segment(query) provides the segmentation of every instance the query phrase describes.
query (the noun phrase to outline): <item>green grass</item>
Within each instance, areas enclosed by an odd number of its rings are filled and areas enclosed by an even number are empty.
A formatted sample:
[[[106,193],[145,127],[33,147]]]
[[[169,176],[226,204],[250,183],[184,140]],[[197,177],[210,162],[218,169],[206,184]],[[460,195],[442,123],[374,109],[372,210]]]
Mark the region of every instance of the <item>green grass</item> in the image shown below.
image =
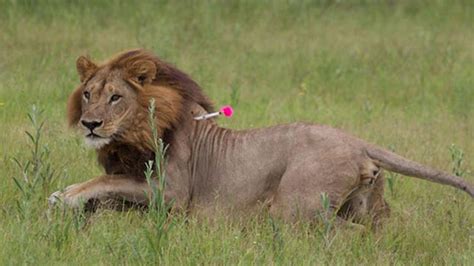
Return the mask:
[[[99,211],[85,226],[82,219],[69,213],[47,213],[47,195],[69,184],[86,180],[101,173],[94,152],[85,148],[80,137],[66,127],[65,110],[67,96],[78,84],[74,60],[83,53],[102,61],[117,52],[132,47],[148,48],[193,76],[217,105],[232,103],[236,112],[232,119],[221,121],[221,125],[236,129],[265,126],[293,121],[305,121],[332,125],[416,160],[449,171],[458,171],[473,183],[474,155],[474,5],[471,1],[241,1],[161,1],[157,3],[124,1],[0,1],[0,203],[0,265],[33,264],[289,264],[300,265],[327,264],[474,264],[474,222],[473,201],[465,194],[448,187],[394,175],[385,196],[392,207],[392,216],[380,233],[362,232],[341,228],[324,237],[321,229],[307,224],[284,224],[278,221],[271,222],[265,214],[236,221],[222,217],[213,222],[174,216],[173,224],[158,249],[153,239],[156,225],[152,215],[128,212]],[[35,132],[27,116],[33,104],[43,110],[44,124],[40,148],[47,151],[41,161],[51,164],[51,169],[37,169],[38,176],[47,176],[52,170],[54,178],[43,178],[38,185],[24,187],[28,193],[19,191],[13,177],[22,185],[28,185],[12,158],[17,158],[22,164],[31,159],[32,145],[24,131]],[[459,165],[459,149],[465,153]],[[36,173],[32,167],[26,172]]]

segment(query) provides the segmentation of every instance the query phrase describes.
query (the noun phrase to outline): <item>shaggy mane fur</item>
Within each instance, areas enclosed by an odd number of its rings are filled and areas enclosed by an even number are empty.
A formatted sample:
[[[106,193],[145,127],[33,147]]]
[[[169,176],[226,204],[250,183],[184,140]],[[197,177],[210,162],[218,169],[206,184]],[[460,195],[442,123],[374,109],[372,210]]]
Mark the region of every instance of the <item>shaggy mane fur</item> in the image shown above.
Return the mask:
[[[197,103],[203,107],[207,112],[213,112],[214,108],[211,102],[202,92],[201,87],[185,73],[179,70],[170,64],[163,61],[146,50],[138,49],[120,53],[114,57],[106,64],[111,70],[116,69],[125,69],[132,73],[139,73],[149,71],[145,68],[155,68],[154,75],[151,79],[151,86],[160,86],[173,88],[186,100]],[[153,90],[152,88],[148,88],[148,90]]]

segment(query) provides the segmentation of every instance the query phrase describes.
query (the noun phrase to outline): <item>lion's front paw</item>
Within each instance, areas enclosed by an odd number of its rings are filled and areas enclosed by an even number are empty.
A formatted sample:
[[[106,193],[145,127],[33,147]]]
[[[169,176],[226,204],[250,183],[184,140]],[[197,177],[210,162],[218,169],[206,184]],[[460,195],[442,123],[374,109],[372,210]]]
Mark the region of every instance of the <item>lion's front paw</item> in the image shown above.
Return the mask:
[[[77,208],[84,204],[87,200],[88,199],[79,193],[78,188],[77,190],[78,185],[72,185],[67,187],[64,191],[57,191],[51,194],[48,199],[48,203],[50,208],[51,208],[62,205],[62,206],[72,208]]]
[[[59,204],[58,203],[62,202],[61,197],[62,199],[61,191],[56,191],[49,196],[48,200],[48,204],[50,208],[52,208]]]

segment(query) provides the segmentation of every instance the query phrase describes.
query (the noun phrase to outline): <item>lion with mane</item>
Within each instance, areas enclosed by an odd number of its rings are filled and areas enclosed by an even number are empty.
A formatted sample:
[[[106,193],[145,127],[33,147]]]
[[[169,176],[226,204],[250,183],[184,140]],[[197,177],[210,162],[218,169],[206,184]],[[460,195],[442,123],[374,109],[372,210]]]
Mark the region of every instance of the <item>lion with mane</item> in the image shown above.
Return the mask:
[[[165,199],[173,202],[173,208],[193,213],[210,213],[219,206],[225,209],[249,211],[262,204],[268,207],[270,214],[287,220],[314,219],[317,213],[323,210],[321,194],[325,193],[330,202],[330,208],[339,220],[362,221],[369,217],[375,225],[384,217],[389,216],[389,208],[383,196],[384,179],[383,169],[455,187],[474,197],[474,187],[460,178],[425,166],[409,160],[387,150],[368,143],[337,129],[322,125],[297,123],[266,128],[238,131],[219,127],[214,119],[196,121],[193,117],[214,111],[213,105],[200,88],[189,76],[145,50],[138,49],[122,52],[99,66],[83,55],[78,58],[76,64],[81,83],[72,93],[68,101],[68,125],[81,129],[86,143],[97,150],[99,162],[106,174],[85,182],[72,185],[51,195],[49,201],[52,206],[60,202],[68,207],[79,208],[84,207],[83,203],[116,200],[147,206],[151,189],[145,178],[145,163],[155,158],[154,150],[151,144],[152,135],[149,123],[148,107],[151,99],[155,101],[155,118],[159,136],[167,145],[165,170],[166,174]]]

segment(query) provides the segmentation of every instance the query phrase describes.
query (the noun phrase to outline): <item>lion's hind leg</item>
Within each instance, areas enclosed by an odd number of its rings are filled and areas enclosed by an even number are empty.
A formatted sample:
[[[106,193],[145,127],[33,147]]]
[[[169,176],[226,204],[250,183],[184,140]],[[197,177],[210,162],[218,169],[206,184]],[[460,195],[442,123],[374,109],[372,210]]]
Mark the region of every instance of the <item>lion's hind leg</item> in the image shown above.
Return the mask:
[[[288,221],[297,221],[301,220],[314,221],[321,219],[322,216],[329,217],[336,216],[337,211],[342,204],[353,187],[358,178],[357,168],[344,165],[338,165],[331,162],[313,164],[308,170],[308,165],[297,164],[287,169],[283,176],[271,203],[270,210],[270,214]],[[329,206],[325,205],[324,200],[329,202]]]
[[[310,168],[298,165],[288,169],[283,176],[277,191],[273,198],[270,209],[270,214],[290,221],[307,220],[316,220],[321,219],[321,215],[328,217],[336,217],[337,224],[356,224],[378,226],[382,219],[389,216],[390,210],[383,196],[384,177],[382,171],[371,171],[373,178],[367,179],[367,173],[361,171],[350,162],[340,160],[344,163],[339,164],[331,162],[315,164]],[[325,199],[329,201],[329,206],[324,204]],[[357,184],[361,184],[358,188],[353,188]]]
[[[390,208],[384,197],[384,186],[385,180],[381,171],[374,182],[369,184],[363,184],[349,195],[341,207],[338,212],[338,216],[344,219],[358,223],[371,225],[375,229],[379,228],[384,220],[390,216]]]

